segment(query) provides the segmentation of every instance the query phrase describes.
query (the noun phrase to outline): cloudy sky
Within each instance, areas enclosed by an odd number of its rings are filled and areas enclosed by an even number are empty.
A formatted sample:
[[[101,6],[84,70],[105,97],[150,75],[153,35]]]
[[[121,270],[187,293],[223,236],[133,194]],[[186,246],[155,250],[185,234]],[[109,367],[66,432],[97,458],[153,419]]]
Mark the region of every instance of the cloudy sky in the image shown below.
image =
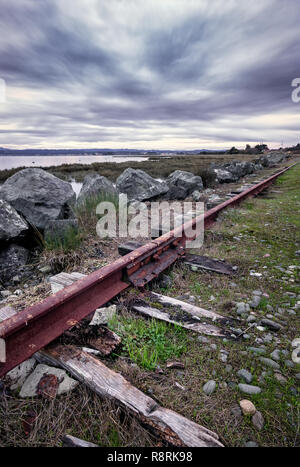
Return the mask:
[[[66,148],[96,147],[127,148],[179,149],[243,147],[247,143],[254,144],[263,141],[274,147],[280,144],[296,144],[300,139],[300,103],[296,104],[291,100],[293,78],[300,77],[300,0],[123,0],[0,0],[0,78],[6,82],[6,102],[0,102],[0,146],[15,148],[37,147]]]

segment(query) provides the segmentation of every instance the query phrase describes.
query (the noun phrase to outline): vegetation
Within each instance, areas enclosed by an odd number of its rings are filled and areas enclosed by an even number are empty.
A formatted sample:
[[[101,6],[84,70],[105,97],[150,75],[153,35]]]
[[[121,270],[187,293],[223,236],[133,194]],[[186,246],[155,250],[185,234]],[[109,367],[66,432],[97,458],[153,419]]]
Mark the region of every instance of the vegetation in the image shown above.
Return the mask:
[[[159,364],[166,362],[169,358],[175,358],[180,356],[187,350],[186,345],[186,331],[182,328],[178,326],[174,326],[155,320],[147,321],[138,317],[133,319],[129,314],[128,316],[116,317],[110,321],[109,326],[112,330],[122,337],[123,351],[123,355],[127,355],[131,361],[137,364],[141,367],[148,370],[155,370]]]

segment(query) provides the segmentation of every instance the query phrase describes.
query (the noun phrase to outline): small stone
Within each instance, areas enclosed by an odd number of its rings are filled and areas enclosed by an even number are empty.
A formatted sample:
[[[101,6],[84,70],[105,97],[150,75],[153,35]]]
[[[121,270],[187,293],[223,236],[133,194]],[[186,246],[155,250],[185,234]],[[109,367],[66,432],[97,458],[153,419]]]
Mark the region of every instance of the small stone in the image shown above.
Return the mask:
[[[231,373],[232,371],[232,365],[228,365],[230,364],[226,365],[225,370],[227,373]]]
[[[248,385],[249,384],[244,384],[240,383],[239,385],[238,383],[238,388],[239,388],[241,392],[252,395],[254,394],[258,394],[262,391],[260,387],[256,386]]]
[[[47,265],[45,266],[43,266],[37,269],[43,274],[49,274],[53,271],[52,270],[51,266]]]
[[[275,369],[278,370],[280,369],[280,365],[271,359],[263,357],[260,357],[260,360],[263,364],[264,365]]]
[[[240,401],[239,404],[244,415],[251,415],[255,414],[256,410],[255,406],[254,405],[251,401],[245,399]]]
[[[288,368],[292,368],[296,365],[290,360],[285,360],[285,364]]]
[[[253,448],[258,447],[260,446],[256,443],[257,442],[252,441],[249,441],[245,443],[244,446],[245,447],[250,447],[248,448],[255,447]]]
[[[198,341],[204,344],[211,342],[209,340],[209,339],[203,336],[198,336]]]
[[[237,372],[237,375],[241,378],[247,383],[251,383],[251,382],[253,378],[250,372],[244,369],[242,369]]]
[[[220,353],[219,358],[219,360],[223,362],[224,363],[226,363],[228,358],[228,356],[226,354],[222,353]]]
[[[256,411],[252,418],[252,423],[257,430],[261,431],[263,429],[264,425],[264,419],[261,413],[262,412]]]
[[[236,313],[239,315],[247,312],[247,308],[245,303],[243,302],[241,302],[236,304]]]
[[[280,350],[278,349],[276,349],[270,354],[273,360],[280,361]]]
[[[263,348],[249,347],[248,348],[249,351],[254,353],[257,354],[265,354],[266,352],[267,351]]]
[[[206,395],[210,395],[215,391],[216,387],[216,381],[212,380],[209,380],[203,387],[203,391]]]
[[[271,329],[275,331],[277,331],[281,329],[282,327],[281,325],[269,319],[264,319],[260,322],[265,326],[266,326]]]
[[[257,308],[259,305],[261,301],[261,297],[257,295],[254,295],[252,301],[250,303],[250,307],[253,308]]]
[[[237,404],[235,405],[231,408],[231,413],[237,420],[241,420],[242,418],[242,412],[240,407]]]
[[[257,318],[255,316],[251,315],[249,315],[247,319],[247,322],[251,323],[255,322]]]
[[[110,307],[100,308],[95,311],[92,321],[90,323],[91,326],[106,324],[116,315],[116,305],[111,305]]]
[[[252,292],[252,295],[257,296],[261,296],[262,294],[263,293],[259,290],[256,290]]]
[[[278,382],[283,384],[287,382],[287,379],[280,373],[275,373],[274,376],[275,378]]]

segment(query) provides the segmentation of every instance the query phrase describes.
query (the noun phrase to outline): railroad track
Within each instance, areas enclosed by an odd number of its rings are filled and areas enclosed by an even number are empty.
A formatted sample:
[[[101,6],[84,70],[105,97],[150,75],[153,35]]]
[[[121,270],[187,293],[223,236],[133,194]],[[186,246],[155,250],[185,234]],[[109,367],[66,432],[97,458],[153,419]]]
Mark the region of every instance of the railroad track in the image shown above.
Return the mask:
[[[183,230],[181,226],[127,254],[114,262],[81,279],[64,289],[49,297],[42,302],[28,308],[6,319],[0,323],[0,377],[1,377],[37,352],[100,307],[125,290],[132,286],[142,288],[176,261],[184,257],[187,238],[185,232],[191,232],[199,222],[204,223],[204,228],[207,228],[214,223],[219,213],[228,207],[236,206],[247,197],[256,196],[274,182],[277,178],[296,164],[294,164],[279,171],[270,177],[255,185],[185,224]]]

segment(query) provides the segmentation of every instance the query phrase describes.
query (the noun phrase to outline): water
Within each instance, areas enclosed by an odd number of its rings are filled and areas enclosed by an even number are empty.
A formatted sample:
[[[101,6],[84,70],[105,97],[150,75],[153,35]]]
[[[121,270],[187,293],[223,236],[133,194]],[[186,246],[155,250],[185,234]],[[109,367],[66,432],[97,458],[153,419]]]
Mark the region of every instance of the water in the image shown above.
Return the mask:
[[[58,166],[64,164],[90,164],[94,162],[115,162],[117,163],[129,161],[139,161],[148,160],[149,156],[120,155],[105,156],[99,155],[91,155],[87,156],[79,155],[50,155],[48,156],[0,156],[0,170],[22,167],[41,167]]]

